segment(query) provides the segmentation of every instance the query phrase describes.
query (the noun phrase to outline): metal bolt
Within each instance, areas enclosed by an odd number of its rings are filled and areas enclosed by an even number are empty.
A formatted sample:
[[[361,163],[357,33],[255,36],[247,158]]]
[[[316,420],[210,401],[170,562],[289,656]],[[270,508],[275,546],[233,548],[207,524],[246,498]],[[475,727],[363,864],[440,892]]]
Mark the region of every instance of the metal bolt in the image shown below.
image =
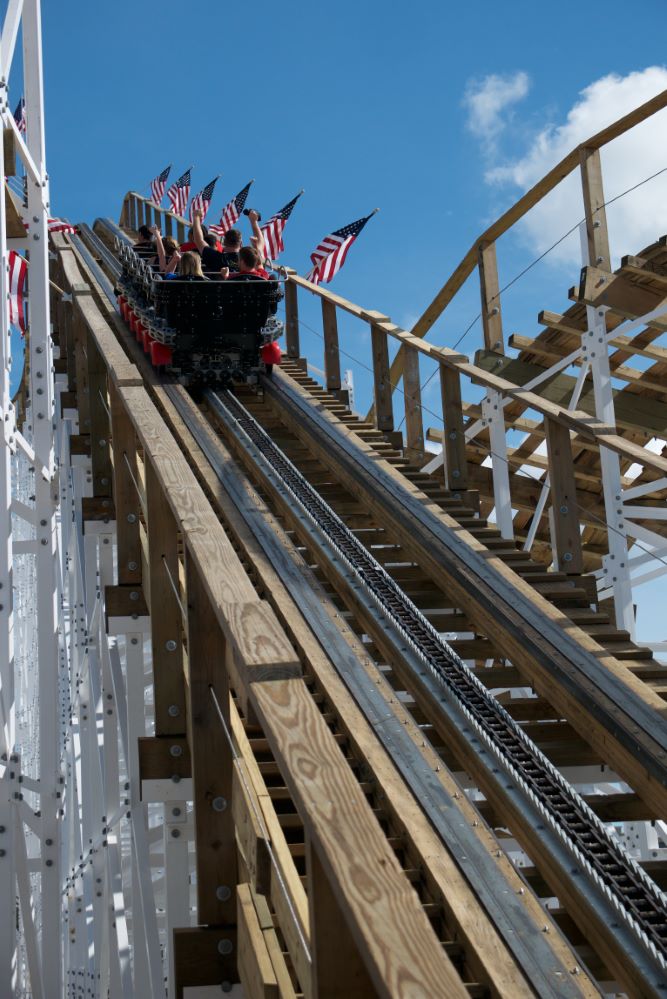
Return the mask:
[[[137,591],[131,591],[129,595],[131,601],[138,601],[140,596],[139,592]]]
[[[174,838],[179,838],[180,836],[180,830],[178,829],[172,829],[171,832],[171,836]]]
[[[174,718],[179,716],[180,712],[178,705],[173,704],[168,707],[168,712],[169,716]]]
[[[169,752],[172,757],[177,758],[181,756],[183,752],[181,745],[174,745],[170,746]]]
[[[227,800],[221,796],[216,796],[212,801],[212,805],[213,809],[217,812],[222,812],[226,809],[227,805]]]
[[[176,806],[172,808],[172,815],[176,816],[180,816],[181,814],[181,808],[177,806]]]
[[[564,515],[568,514],[568,509],[567,505],[562,505],[560,508],[560,513]]]
[[[136,571],[138,567],[137,562],[131,560],[128,564],[128,569],[131,571]]]
[[[219,901],[224,902],[228,901],[231,896],[231,889],[225,885],[221,885],[216,888],[216,897]]]
[[[165,644],[166,651],[174,652],[177,648],[177,642],[174,640],[167,640]]]
[[[131,524],[135,524],[137,519],[135,514],[131,513],[127,515],[127,522]]]
[[[567,552],[563,554],[563,559],[566,563],[567,562],[571,561],[573,557],[571,552]]]
[[[233,949],[233,945],[231,940],[227,939],[223,939],[218,942],[217,948],[219,953],[224,956],[231,954]]]

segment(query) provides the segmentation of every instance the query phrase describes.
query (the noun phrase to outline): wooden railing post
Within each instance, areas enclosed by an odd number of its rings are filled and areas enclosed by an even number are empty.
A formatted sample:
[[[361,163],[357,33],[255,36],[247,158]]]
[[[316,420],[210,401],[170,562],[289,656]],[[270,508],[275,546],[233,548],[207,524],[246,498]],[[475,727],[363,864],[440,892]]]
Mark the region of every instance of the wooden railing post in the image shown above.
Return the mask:
[[[404,451],[407,458],[411,460],[421,460],[424,455],[424,438],[421,399],[421,390],[419,360],[419,352],[413,349],[408,349],[406,353],[403,378],[404,383],[405,433],[406,442]]]
[[[177,524],[162,487],[150,462],[145,466],[147,532],[148,536],[148,592],[151,623],[156,736],[182,734],[186,733],[186,707],[183,677],[182,612],[175,589],[179,584],[178,533]]]
[[[460,378],[459,371],[440,364],[440,376],[444,429],[443,433],[444,467],[447,488],[452,491],[467,491],[468,483],[468,476]]]
[[[392,394],[387,336],[386,332],[375,323],[371,323],[371,332],[374,384],[374,407],[375,421],[377,429],[389,433],[394,431],[394,424]]]
[[[164,227],[163,236],[171,236],[173,232],[172,225],[172,217],[168,210],[163,212],[163,223]]]
[[[113,461],[114,465],[113,494],[116,519],[117,559],[118,583],[122,585],[141,584],[142,575],[139,506],[139,500],[136,489],[137,476],[136,445],[134,429],[116,388],[111,381],[109,388]]]
[[[85,340],[87,351],[87,375],[89,396],[90,436],[93,491],[94,496],[108,497],[112,496],[112,469],[110,439],[110,422],[108,406],[107,381],[107,367],[92,336],[89,332]]]
[[[186,226],[184,222],[178,219],[176,221],[176,238],[180,244],[186,241]]]
[[[610,251],[604,195],[600,154],[599,149],[580,149],[580,164],[588,246],[590,264],[602,270],[611,271]]]
[[[214,690],[227,730],[231,733],[229,680],[225,666],[226,644],[220,625],[211,605],[209,596],[194,560],[186,548],[185,560],[187,615],[188,689],[188,738],[191,757],[195,827],[197,884],[197,921],[198,925],[235,927],[236,920],[237,857],[232,807],[233,756],[211,694]],[[229,938],[232,948],[236,942]]]
[[[322,309],[324,344],[324,364],[326,387],[329,392],[341,392],[341,381],[339,345],[336,308],[335,304],[325,299],[321,300]]]
[[[295,359],[300,356],[299,328],[297,286],[292,281],[287,280],[285,284],[285,305],[286,327],[286,342],[287,354],[289,358]]]
[[[72,314],[72,342],[76,386],[77,406],[79,417],[79,434],[90,434],[90,414],[87,358],[86,360],[87,330],[81,312],[77,305],[82,296],[91,296],[91,289],[87,284],[79,283],[73,285],[71,290],[74,303]]]
[[[478,264],[480,285],[481,307],[484,341],[486,349],[504,353],[503,329],[495,242],[481,242],[478,247]]]
[[[552,545],[558,570],[569,574],[580,574],[583,570],[583,561],[580,532],[580,523],[570,433],[569,429],[546,416],[545,424],[553,516],[552,520],[553,530]]]

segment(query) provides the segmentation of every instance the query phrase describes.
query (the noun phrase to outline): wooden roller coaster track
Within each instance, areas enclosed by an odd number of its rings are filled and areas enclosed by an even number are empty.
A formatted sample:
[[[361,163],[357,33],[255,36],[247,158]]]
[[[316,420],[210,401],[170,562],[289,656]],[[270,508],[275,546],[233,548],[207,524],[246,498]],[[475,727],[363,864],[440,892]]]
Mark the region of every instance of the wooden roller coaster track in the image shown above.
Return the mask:
[[[146,802],[193,801],[195,924],[169,925],[173,990],[241,982],[248,996],[592,996],[603,990],[657,996],[667,987],[667,863],[660,850],[636,863],[609,829],[644,829],[667,820],[667,668],[635,640],[633,613],[613,558],[638,543],[644,561],[659,560],[667,493],[665,349],[655,343],[667,327],[667,254],[664,237],[611,271],[599,148],[667,104],[663,94],[575,150],[478,240],[411,333],[285,269],[286,361],[273,378],[195,401],[182,386],[157,376],[115,306],[116,243],[153,219],[181,239],[187,223],[131,192],[124,200],[120,229],[103,218],[74,238],[54,234],[53,280],[69,294],[52,300],[62,415],[78,421],[68,454],[91,472],[78,510],[103,590],[95,642],[151,639],[150,736],[129,697],[125,745],[130,810]],[[511,336],[505,351],[494,241],[577,166],[581,166],[589,259],[564,315],[541,310],[537,337]],[[476,265],[480,273],[484,343],[472,362],[466,354],[425,342],[424,336]],[[508,759],[456,689],[433,671],[405,621],[406,608],[429,634],[446,636],[446,662],[525,749]],[[341,378],[340,313],[368,326],[371,341],[374,405],[366,419],[353,412]],[[311,378],[300,348],[299,292],[321,299],[324,384]],[[69,969],[78,967],[77,901],[96,862],[93,845],[68,874],[72,928]],[[419,359],[440,373],[443,425],[425,430]],[[131,677],[131,649],[124,676],[102,657],[98,682],[120,704],[123,684],[143,701],[145,675]],[[529,772],[573,798],[573,820],[528,789]],[[397,603],[383,603],[359,568],[365,556]],[[393,393],[401,376],[405,435],[396,430]],[[115,577],[101,546],[112,529],[116,542]],[[427,454],[428,439],[442,443],[442,456]],[[508,430],[522,434],[520,444],[508,447]],[[106,817],[90,844],[108,835]]]

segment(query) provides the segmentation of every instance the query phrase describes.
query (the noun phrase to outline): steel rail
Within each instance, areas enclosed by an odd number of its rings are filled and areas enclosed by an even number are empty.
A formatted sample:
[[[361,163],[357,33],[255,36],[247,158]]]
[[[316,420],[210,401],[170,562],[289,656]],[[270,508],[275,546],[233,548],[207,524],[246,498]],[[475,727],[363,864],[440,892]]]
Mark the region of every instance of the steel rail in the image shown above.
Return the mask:
[[[526,808],[534,812],[550,843],[552,855],[573,864],[588,876],[588,891],[594,895],[601,914],[606,909],[605,926],[618,926],[627,956],[652,990],[659,992],[667,986],[667,898],[614,838],[591,809],[431,625],[425,617],[271,439],[255,419],[231,393],[208,393],[207,399],[219,417],[255,452],[255,457],[276,476],[311,523],[312,528],[326,540],[399,635],[403,649],[408,642],[414,665],[420,663],[419,678],[423,680],[425,666],[439,689],[441,704],[459,716],[459,723],[473,735],[485,760],[491,783],[511,781]],[[626,933],[620,931],[619,918]]]

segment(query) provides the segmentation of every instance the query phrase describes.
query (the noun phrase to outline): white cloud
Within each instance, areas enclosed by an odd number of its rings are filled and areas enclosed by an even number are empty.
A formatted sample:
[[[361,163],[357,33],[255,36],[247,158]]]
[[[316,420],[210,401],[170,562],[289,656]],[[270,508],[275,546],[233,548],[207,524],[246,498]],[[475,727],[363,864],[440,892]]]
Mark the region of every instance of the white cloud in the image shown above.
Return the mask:
[[[513,74],[500,75],[492,74],[480,80],[473,80],[468,83],[462,104],[468,112],[467,127],[482,143],[484,147],[489,153],[493,152],[497,138],[506,125],[509,109],[528,95],[530,84],[528,75],[521,70]]]
[[[547,126],[535,136],[531,147],[524,156],[512,162],[488,169],[485,176],[487,183],[497,186],[511,186],[523,192],[532,186],[573,148],[606,126],[667,88],[667,67],[653,66],[623,77],[612,73],[594,82],[583,90],[562,124]],[[667,166],[667,112],[666,108],[603,148],[601,152],[605,197],[609,200]],[[607,208],[613,264],[617,266],[620,257],[627,253],[636,253],[667,231],[667,176],[666,172]],[[542,253],[584,216],[579,172],[575,171],[527,215],[518,228],[530,252]],[[548,255],[549,262],[578,266],[580,262],[580,237],[575,233]]]

